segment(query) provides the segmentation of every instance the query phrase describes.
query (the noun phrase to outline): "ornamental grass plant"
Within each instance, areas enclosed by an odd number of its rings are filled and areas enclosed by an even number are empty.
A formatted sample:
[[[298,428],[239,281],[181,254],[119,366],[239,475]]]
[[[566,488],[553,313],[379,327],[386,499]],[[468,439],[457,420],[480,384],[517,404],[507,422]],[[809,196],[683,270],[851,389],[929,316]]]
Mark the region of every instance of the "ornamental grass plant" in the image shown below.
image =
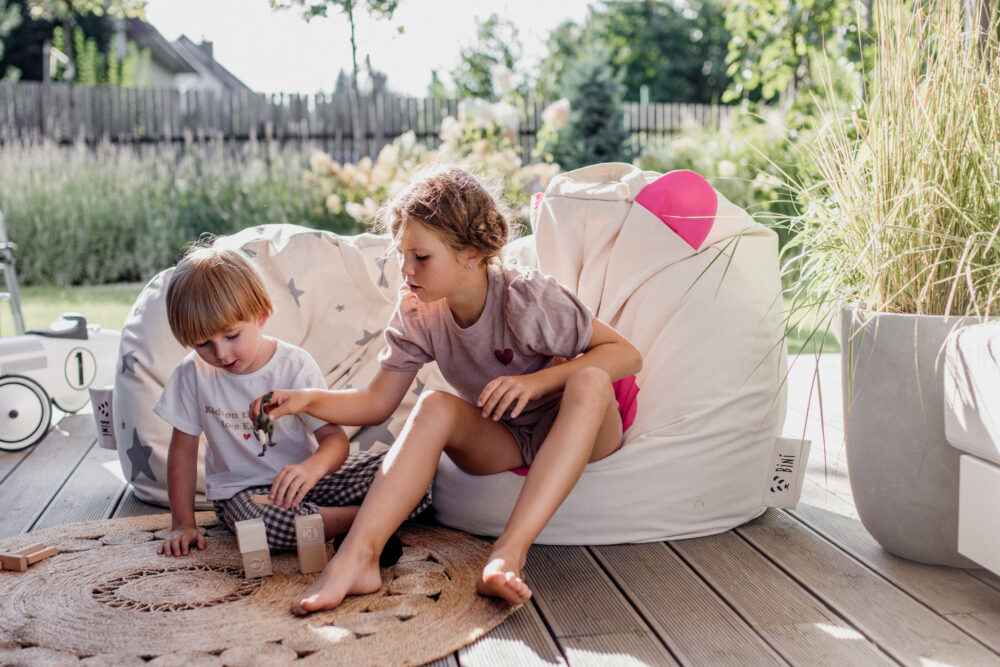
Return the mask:
[[[791,327],[804,317],[829,328],[843,304],[857,304],[863,312],[994,317],[1000,307],[1000,69],[996,16],[987,31],[967,29],[962,3],[945,0],[912,3],[899,0],[878,0],[874,7],[875,51],[862,105],[848,116],[828,112],[814,141],[805,146],[819,179],[797,187],[802,213],[787,220],[791,239],[784,251],[784,273],[795,277],[787,295]]]

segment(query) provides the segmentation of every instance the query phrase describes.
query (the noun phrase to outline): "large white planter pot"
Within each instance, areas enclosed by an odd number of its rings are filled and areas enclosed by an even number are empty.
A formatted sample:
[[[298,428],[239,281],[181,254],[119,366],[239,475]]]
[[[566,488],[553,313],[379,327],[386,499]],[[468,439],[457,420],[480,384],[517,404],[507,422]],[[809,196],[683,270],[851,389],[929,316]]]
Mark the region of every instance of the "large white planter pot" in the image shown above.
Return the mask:
[[[956,328],[977,322],[970,318],[890,314],[875,314],[866,324],[854,307],[842,311],[842,359],[846,448],[849,477],[857,511],[864,526],[887,552],[927,564],[972,567],[976,565],[958,553],[959,452],[948,444],[944,430],[943,377],[944,360],[943,345],[948,334]]]

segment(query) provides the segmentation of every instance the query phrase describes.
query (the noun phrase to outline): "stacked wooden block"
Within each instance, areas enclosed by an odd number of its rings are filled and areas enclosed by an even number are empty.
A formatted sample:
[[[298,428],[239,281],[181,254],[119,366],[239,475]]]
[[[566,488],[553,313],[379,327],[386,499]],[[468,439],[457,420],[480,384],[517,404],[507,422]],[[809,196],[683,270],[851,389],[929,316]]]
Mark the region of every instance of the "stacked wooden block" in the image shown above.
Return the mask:
[[[239,548],[242,556],[246,577],[258,577],[269,576],[273,574],[264,521],[258,518],[236,522],[235,526]],[[322,516],[318,514],[296,516],[295,522],[297,549],[300,571],[304,574],[322,571],[327,561],[324,526]]]
[[[26,572],[29,566],[53,556],[58,552],[54,547],[41,544],[34,544],[16,551],[10,552],[0,552],[0,569],[12,570],[20,572]]]

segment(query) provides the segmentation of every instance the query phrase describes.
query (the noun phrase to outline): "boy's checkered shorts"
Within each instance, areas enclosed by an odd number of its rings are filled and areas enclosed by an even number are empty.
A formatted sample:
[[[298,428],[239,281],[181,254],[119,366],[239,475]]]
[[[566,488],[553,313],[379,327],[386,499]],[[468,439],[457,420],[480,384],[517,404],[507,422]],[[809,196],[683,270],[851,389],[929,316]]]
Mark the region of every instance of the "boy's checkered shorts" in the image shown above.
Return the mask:
[[[375,454],[364,451],[351,454],[338,470],[323,477],[306,495],[297,509],[283,509],[273,505],[259,505],[251,500],[251,496],[270,493],[271,486],[263,486],[247,488],[228,499],[214,501],[214,509],[219,519],[235,534],[235,522],[243,520],[260,518],[264,521],[269,547],[273,549],[296,549],[296,541],[294,520],[296,516],[317,513],[319,507],[360,505],[371,485],[386,453]],[[422,512],[432,503],[429,488],[412,514],[411,519]]]

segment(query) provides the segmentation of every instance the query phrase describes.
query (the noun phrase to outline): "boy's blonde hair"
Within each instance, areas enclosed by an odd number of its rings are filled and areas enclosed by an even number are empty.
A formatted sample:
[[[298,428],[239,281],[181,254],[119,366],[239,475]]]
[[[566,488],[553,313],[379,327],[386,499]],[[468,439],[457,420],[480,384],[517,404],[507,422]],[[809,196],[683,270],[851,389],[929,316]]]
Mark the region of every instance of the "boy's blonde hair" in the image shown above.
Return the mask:
[[[186,347],[193,347],[243,321],[256,321],[270,316],[273,310],[271,301],[259,277],[252,267],[236,251],[199,244],[191,247],[177,266],[171,278],[166,297],[168,321],[175,338]]]
[[[411,219],[419,221],[434,231],[455,251],[471,248],[480,251],[486,263],[499,256],[511,235],[511,228],[499,196],[495,196],[482,181],[458,167],[439,165],[425,170],[395,196],[380,213],[379,227],[389,232],[397,242],[405,222]]]

